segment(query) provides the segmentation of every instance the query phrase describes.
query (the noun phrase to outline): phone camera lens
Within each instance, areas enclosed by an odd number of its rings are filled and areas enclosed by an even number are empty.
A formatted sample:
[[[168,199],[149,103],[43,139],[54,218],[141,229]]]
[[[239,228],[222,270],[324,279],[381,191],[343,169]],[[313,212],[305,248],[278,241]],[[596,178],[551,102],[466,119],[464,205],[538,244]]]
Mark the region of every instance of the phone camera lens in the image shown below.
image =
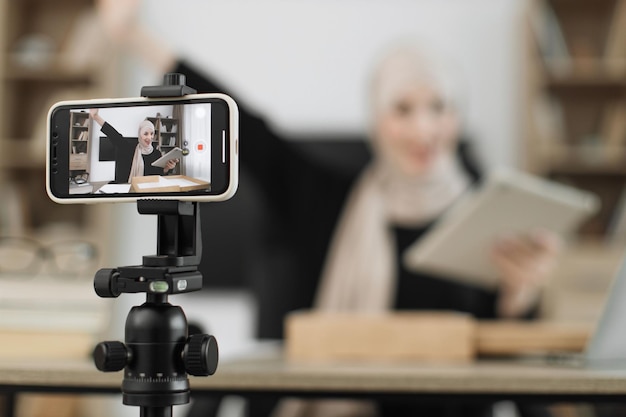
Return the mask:
[[[54,131],[52,134],[52,137],[55,139],[57,139],[59,135],[58,136],[58,132]]]
[[[53,168],[52,171],[52,173],[56,175],[57,173],[58,175],[58,170],[57,168]]]

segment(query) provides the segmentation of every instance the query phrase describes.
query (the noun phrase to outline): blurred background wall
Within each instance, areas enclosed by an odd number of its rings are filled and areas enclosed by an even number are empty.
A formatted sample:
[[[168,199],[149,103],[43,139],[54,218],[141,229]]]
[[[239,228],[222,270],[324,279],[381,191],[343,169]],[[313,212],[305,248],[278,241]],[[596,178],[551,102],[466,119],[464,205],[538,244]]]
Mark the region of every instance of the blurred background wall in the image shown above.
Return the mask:
[[[478,142],[484,160],[489,164],[515,164],[518,159],[516,148],[519,138],[520,89],[523,73],[523,13],[526,2],[519,0],[501,2],[493,0],[447,1],[415,0],[366,0],[322,1],[304,0],[293,2],[278,0],[252,1],[216,1],[186,0],[173,8],[166,0],[145,1],[140,18],[172,48],[234,89],[249,105],[262,112],[282,130],[299,133],[307,132],[324,133],[351,132],[366,133],[368,125],[367,102],[368,77],[380,53],[399,40],[413,40],[439,51],[456,66],[465,86],[467,101],[467,129]],[[131,58],[122,77],[125,94],[136,94],[138,86],[161,78]]]

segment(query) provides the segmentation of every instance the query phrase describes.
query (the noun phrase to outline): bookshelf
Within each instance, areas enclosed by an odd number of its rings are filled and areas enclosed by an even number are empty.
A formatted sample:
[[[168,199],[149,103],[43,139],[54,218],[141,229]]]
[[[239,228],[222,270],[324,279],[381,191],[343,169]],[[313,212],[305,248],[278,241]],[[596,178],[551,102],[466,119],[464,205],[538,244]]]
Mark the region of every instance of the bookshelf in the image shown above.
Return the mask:
[[[584,224],[560,258],[554,275],[543,290],[541,305],[541,318],[552,321],[597,324],[614,277],[621,266],[626,240],[626,0],[529,0],[528,5],[523,124],[524,128],[522,148],[525,168],[530,172],[594,192],[599,196],[602,206],[598,213]],[[564,404],[551,410],[555,416],[583,415],[586,411],[579,406]]]
[[[0,207],[0,236],[28,236],[50,245],[70,238],[93,242],[100,255],[93,271],[108,263],[111,215],[109,205],[60,205],[51,201],[46,194],[45,179],[46,125],[47,111],[55,101],[114,96],[117,84],[117,57],[103,41],[104,37],[95,20],[94,8],[95,0],[0,0],[0,149],[0,193],[2,200]],[[1,356],[22,355],[41,356],[45,354],[72,356],[83,354],[93,346],[92,334],[102,330],[106,313],[91,290],[93,276],[91,272],[72,281],[48,275],[51,260],[46,259],[38,276],[11,281],[5,274],[0,279],[2,293],[9,302],[4,304],[14,306],[13,316],[34,318],[40,308],[41,316],[30,325],[16,322],[12,329],[10,321],[11,313],[3,310],[2,315],[9,319],[0,323],[0,333],[5,346]],[[71,169],[77,173],[89,173],[89,145],[85,138],[89,128],[85,114],[72,115],[72,145],[68,151],[72,160]],[[58,417],[75,417],[79,411],[58,407],[46,397],[20,397],[15,400],[16,415],[47,416],[52,409]],[[68,317],[87,317],[93,313],[103,313],[102,323],[89,323],[89,329],[79,328]],[[33,350],[23,347],[34,343],[46,348]],[[67,343],[81,343],[80,351],[68,347]],[[12,399],[0,397],[0,404],[11,404]],[[56,303],[52,306],[40,304],[43,299]],[[54,323],[67,326],[63,329],[53,327]],[[21,288],[8,288],[9,283]],[[79,401],[67,398],[67,403]],[[64,337],[69,334],[73,341]]]
[[[179,133],[178,128],[179,122],[177,118],[162,118],[159,120],[158,137],[159,145],[162,152],[166,153],[175,147],[180,147]]]
[[[179,124],[179,119],[167,116],[158,115],[154,117],[148,117],[147,119],[152,122],[155,127],[155,135],[154,144],[164,153],[166,153],[175,147],[180,147]]]
[[[89,154],[90,122],[89,113],[83,112],[70,112],[70,157],[69,161],[70,165],[70,170],[72,174],[86,173],[89,172]]]
[[[529,34],[527,46],[526,74],[527,78],[525,126],[524,163],[529,171],[595,192],[602,200],[602,208],[597,215],[581,227],[580,237],[601,240],[611,234],[612,225],[620,214],[620,203],[626,190],[626,0],[534,0],[529,3]]]
[[[101,223],[92,219],[103,215],[104,208],[73,205],[61,206],[49,200],[45,191],[46,116],[48,108],[56,101],[112,96],[117,83],[115,54],[109,52],[96,23],[94,9],[95,0],[61,0],[52,2],[45,0],[30,0],[24,1],[0,0],[0,49],[2,57],[0,64],[0,104],[3,110],[0,114],[0,145],[3,151],[0,157],[0,191],[21,208],[9,214],[0,211],[0,234],[22,234],[36,236],[59,226],[67,232],[81,236],[98,235],[101,231],[95,232],[93,228]],[[82,130],[89,130],[86,126],[72,127],[73,144],[70,148],[71,169],[85,173],[89,170],[89,155],[88,142],[79,140]]]

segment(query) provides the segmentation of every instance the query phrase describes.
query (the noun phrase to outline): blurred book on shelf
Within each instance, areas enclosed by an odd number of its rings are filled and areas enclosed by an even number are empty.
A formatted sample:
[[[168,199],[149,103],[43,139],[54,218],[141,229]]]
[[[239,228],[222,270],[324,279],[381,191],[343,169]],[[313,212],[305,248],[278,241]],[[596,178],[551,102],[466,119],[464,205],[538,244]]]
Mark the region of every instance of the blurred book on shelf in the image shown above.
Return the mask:
[[[4,342],[0,343],[0,359],[4,360],[14,358],[64,358],[68,359],[88,358],[99,337],[108,324],[108,313],[106,302],[96,297],[93,291],[93,277],[89,276],[65,279],[54,276],[37,276],[0,274],[0,339]]]
[[[621,101],[611,102],[606,107],[599,128],[599,134],[603,141],[608,146],[615,147],[626,146],[626,100]]]

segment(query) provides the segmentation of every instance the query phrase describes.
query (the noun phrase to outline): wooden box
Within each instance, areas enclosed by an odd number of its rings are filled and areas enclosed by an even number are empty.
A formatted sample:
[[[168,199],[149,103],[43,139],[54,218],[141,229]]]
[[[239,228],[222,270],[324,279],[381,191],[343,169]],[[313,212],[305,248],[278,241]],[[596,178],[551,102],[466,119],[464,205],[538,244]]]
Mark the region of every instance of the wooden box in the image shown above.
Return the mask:
[[[199,179],[181,175],[173,175],[165,176],[153,175],[151,176],[133,177],[131,181],[131,190],[134,192],[181,192],[204,189],[210,187],[210,183]]]
[[[592,334],[592,327],[587,323],[562,323],[547,321],[497,321],[480,321],[476,328],[476,350],[479,355],[492,356],[509,356],[529,354],[542,354],[550,352],[582,352]]]
[[[475,357],[475,322],[470,316],[453,312],[403,312],[375,314],[297,312],[289,315],[286,320],[285,348],[287,359],[298,361],[329,361],[338,360],[361,361],[371,360],[380,361],[399,361],[412,360],[436,362],[447,361],[469,361]]]

